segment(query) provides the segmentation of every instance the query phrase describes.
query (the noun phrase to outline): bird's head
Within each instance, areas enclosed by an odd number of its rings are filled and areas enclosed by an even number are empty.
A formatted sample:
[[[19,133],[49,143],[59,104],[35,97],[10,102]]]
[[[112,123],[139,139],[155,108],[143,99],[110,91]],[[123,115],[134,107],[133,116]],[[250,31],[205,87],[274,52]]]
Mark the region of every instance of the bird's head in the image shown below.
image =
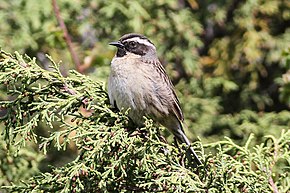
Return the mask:
[[[156,48],[152,42],[145,36],[140,34],[132,33],[124,35],[116,42],[111,42],[110,45],[115,46],[119,49],[118,50],[116,54],[116,57],[122,57],[128,54],[128,53],[136,55],[143,57],[156,56]]]

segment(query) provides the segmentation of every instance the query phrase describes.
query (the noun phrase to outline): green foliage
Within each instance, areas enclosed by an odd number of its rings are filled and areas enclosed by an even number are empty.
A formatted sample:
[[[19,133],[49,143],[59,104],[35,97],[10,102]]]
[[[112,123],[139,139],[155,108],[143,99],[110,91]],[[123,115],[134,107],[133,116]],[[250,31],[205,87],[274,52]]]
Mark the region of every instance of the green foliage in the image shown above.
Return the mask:
[[[290,37],[289,29],[286,27],[285,22],[290,19],[289,4],[283,1],[271,0],[269,1],[255,0],[240,2],[237,1],[226,4],[235,8],[234,12],[228,7],[223,4],[217,4],[212,11],[213,16],[212,20],[213,26],[218,28],[217,32],[222,33],[221,37],[214,39],[208,50],[208,56],[205,57],[210,59],[209,64],[215,66],[213,73],[219,76],[225,77],[239,85],[239,95],[235,95],[240,102],[240,107],[261,110],[277,106],[277,99],[274,98],[273,89],[275,86],[274,80],[282,74],[283,65],[280,59],[282,51],[287,48]],[[221,11],[223,16],[216,17]],[[234,110],[240,108],[237,105]],[[281,67],[277,69],[277,64]],[[279,92],[276,88],[275,92]]]
[[[290,97],[289,28],[290,10],[288,1],[272,0],[190,1],[162,0],[154,1],[122,0],[104,1],[106,0],[58,1],[60,13],[72,38],[74,47],[85,71],[90,77],[69,70],[74,68],[61,30],[54,15],[50,0],[23,0],[11,1],[5,0],[0,2],[1,29],[0,34],[0,47],[9,52],[19,51],[28,55],[22,56],[17,53],[13,55],[1,51],[0,72],[0,116],[3,123],[0,128],[3,133],[0,144],[0,185],[11,186],[7,191],[24,192],[39,192],[102,191],[136,191],[140,190],[181,191],[193,189],[202,192],[278,192],[289,192],[289,159]],[[205,162],[207,173],[201,168],[197,175],[196,170],[188,169],[182,153],[170,144],[172,135],[166,130],[161,130],[161,135],[167,138],[169,145],[160,138],[159,129],[148,120],[146,127],[133,131],[130,122],[125,115],[120,114],[110,107],[105,89],[105,84],[109,71],[109,64],[115,50],[108,47],[108,42],[116,40],[122,35],[129,32],[142,33],[149,37],[156,45],[159,57],[174,83],[180,100],[185,117],[186,133],[192,141],[199,139],[194,145]],[[56,64],[46,54],[51,55],[54,60],[63,62]],[[74,161],[70,162],[64,155],[69,155]],[[49,169],[47,164],[54,165]]]
[[[12,58],[9,54],[2,52],[3,61],[1,67],[2,73],[0,77],[2,84],[7,85],[8,94],[11,94],[16,99],[1,102],[2,107],[9,110],[3,118],[6,128],[10,128],[5,131],[4,137],[10,141],[15,138],[17,133],[21,131],[21,136],[16,143],[20,147],[24,146],[28,138],[36,142],[38,136],[35,134],[34,129],[38,124],[39,122],[43,122],[52,129],[55,121],[65,125],[66,125],[65,116],[80,116],[78,110],[82,104],[83,105],[90,107],[91,103],[91,96],[95,99],[99,105],[104,104],[108,98],[104,97],[107,95],[103,88],[103,84],[89,80],[84,80],[84,76],[73,71],[74,77],[63,77],[56,63],[52,62],[52,71],[48,71],[43,69],[36,64],[34,59],[27,58],[28,62],[17,52],[15,57]],[[68,135],[70,133],[63,133],[63,131],[59,131],[57,135],[64,134]],[[86,90],[89,86],[92,90]],[[90,109],[96,111],[98,109]]]
[[[40,49],[39,42],[45,42],[45,37],[49,37],[49,33],[54,30],[54,21],[50,19],[53,16],[51,10],[51,5],[49,0],[44,0],[40,5],[33,0],[29,0],[25,1],[19,0],[21,1],[2,1],[0,4],[1,13],[0,11],[0,18],[2,22],[1,27],[0,40],[0,44],[2,47],[9,48],[10,51],[15,50],[23,50],[28,49],[35,50]],[[47,9],[43,9],[44,6]]]
[[[200,168],[190,168],[184,158],[185,150],[174,147],[164,142],[159,133],[159,128],[153,126],[150,120],[146,121],[146,126],[142,128],[131,130],[126,116],[115,112],[109,107],[107,96],[102,83],[94,81],[72,70],[68,77],[63,77],[58,68],[57,64],[52,61],[51,71],[44,70],[37,65],[35,60],[17,54],[11,55],[2,51],[0,67],[1,84],[6,86],[8,92],[14,99],[1,101],[1,106],[8,111],[2,119],[6,126],[4,132],[5,141],[9,144],[17,147],[20,153],[26,144],[26,140],[39,144],[40,149],[45,153],[47,148],[53,145],[59,150],[64,149],[73,141],[80,153],[75,160],[61,167],[53,168],[50,172],[35,174],[31,179],[20,184],[12,179],[12,185],[4,188],[14,192],[29,192],[33,191],[58,192],[91,192],[148,191],[201,192],[208,191],[213,192],[244,191],[253,192],[288,191],[290,186],[289,175],[290,153],[290,132],[282,130],[280,137],[276,138],[270,135],[265,138],[263,143],[252,147],[253,135],[249,137],[245,145],[239,146],[229,139],[205,145],[198,142],[194,143],[199,155],[204,161],[205,165]],[[36,136],[36,128],[42,121],[51,128],[48,136]]]
[[[278,81],[281,85],[281,91],[280,89],[281,94],[280,97],[282,101],[283,101],[290,106],[290,47],[283,52],[285,66],[289,69],[285,74],[284,73],[281,79],[278,79]]]
[[[16,150],[17,149],[13,146],[9,146],[4,140],[2,136],[0,138],[0,177],[0,186],[7,185],[5,186],[11,185],[11,182],[18,182],[22,181],[27,180],[33,176],[33,175],[37,175],[39,172],[38,163],[42,160],[44,156],[35,151],[30,144],[30,146],[26,148],[22,148],[18,151],[17,155],[13,155]]]

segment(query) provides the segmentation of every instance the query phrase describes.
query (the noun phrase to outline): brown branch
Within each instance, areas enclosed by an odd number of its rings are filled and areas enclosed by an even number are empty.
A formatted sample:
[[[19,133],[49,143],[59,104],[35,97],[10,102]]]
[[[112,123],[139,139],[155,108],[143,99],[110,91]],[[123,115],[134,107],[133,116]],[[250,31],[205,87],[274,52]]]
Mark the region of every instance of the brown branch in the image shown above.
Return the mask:
[[[275,140],[274,142],[273,140],[274,146],[274,151],[273,160],[269,167],[270,173],[268,181],[272,188],[273,189],[273,193],[279,193],[278,189],[272,177],[272,170],[277,161],[278,151],[279,151],[278,149],[278,145]]]
[[[269,179],[269,183],[271,186],[273,190],[273,193],[279,193],[278,189],[274,182],[273,178],[270,176]]]
[[[73,61],[75,63],[76,69],[78,72],[83,73],[83,68],[81,68],[81,64],[79,59],[73,47],[70,35],[69,34],[66,26],[62,18],[61,17],[58,5],[57,4],[56,0],[52,0],[53,9],[58,22],[61,29],[62,29],[64,36],[65,41],[67,45]]]

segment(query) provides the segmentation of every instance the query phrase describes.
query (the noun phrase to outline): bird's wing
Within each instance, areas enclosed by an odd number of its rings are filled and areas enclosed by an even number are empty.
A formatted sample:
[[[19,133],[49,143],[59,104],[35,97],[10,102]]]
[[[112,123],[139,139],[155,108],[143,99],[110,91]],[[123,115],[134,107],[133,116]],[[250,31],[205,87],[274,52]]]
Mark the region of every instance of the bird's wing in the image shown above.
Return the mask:
[[[174,87],[168,75],[167,75],[165,70],[161,63],[158,61],[159,62],[155,62],[154,65],[160,77],[161,84],[165,84],[167,89],[169,89],[169,93],[168,93],[170,105],[171,105],[171,109],[176,117],[182,122],[184,119],[184,118],[180,105],[180,103],[174,90]]]
[[[115,97],[114,98],[113,92],[114,88],[112,88],[114,83],[112,77],[112,75],[109,76],[108,85],[108,92],[110,103],[113,107],[117,108]]]

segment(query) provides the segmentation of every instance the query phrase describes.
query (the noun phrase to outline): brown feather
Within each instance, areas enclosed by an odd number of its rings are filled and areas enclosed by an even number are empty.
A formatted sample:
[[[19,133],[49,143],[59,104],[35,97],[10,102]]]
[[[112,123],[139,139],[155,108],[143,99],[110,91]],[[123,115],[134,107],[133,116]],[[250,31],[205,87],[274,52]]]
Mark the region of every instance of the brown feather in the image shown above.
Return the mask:
[[[174,90],[174,87],[170,79],[160,61],[154,61],[145,60],[141,61],[153,65],[160,76],[160,79],[165,83],[166,87],[170,89],[169,91],[170,93],[170,99],[171,104],[170,104],[172,108],[169,108],[174,112],[172,112],[180,122],[182,122],[184,121],[184,117],[180,106],[180,103]],[[163,84],[162,84],[163,86],[165,85]],[[165,99],[168,100],[168,98]],[[162,97],[161,95],[160,97]]]

